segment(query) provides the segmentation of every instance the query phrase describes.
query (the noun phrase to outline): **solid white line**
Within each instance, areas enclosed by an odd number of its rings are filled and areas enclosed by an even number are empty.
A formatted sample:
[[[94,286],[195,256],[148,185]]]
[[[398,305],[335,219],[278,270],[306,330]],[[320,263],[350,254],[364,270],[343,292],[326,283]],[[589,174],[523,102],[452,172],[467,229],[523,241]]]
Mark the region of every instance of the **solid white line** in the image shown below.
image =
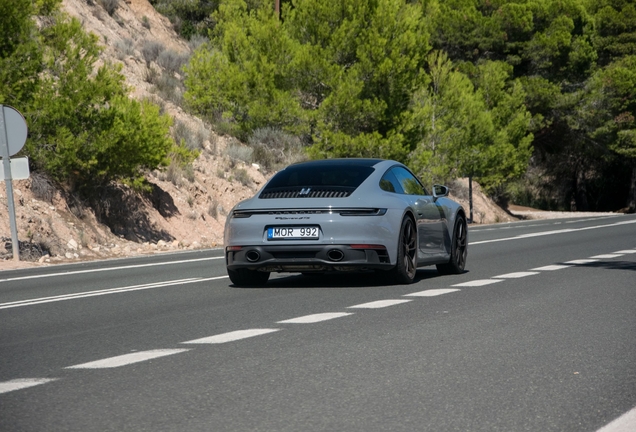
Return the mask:
[[[634,408],[608,424],[597,431],[598,432],[632,432],[636,430],[636,406]]]
[[[582,231],[603,228],[613,227],[623,225],[636,223],[636,220],[629,220],[611,224],[594,226],[581,228],[564,229],[560,230],[541,232],[519,235],[519,236],[497,239],[487,240],[475,242],[470,242],[469,245],[474,245],[507,241],[528,238],[551,235],[569,233]]]
[[[608,259],[615,258],[625,255],[623,254],[600,254],[602,255],[598,255],[590,257],[590,258],[595,259]]]
[[[577,260],[573,260],[565,262],[565,264],[586,264],[599,261],[599,259],[579,259]]]
[[[540,267],[531,269],[531,270],[542,271],[550,271],[559,270],[572,267],[572,265],[548,265],[546,266]]]
[[[636,253],[636,249],[632,249],[634,250],[622,250],[614,252],[614,253],[619,254],[629,254]]]
[[[57,380],[57,378],[49,379],[41,378],[27,378],[25,379],[16,379],[9,381],[0,383],[0,394],[5,393],[12,391],[31,387],[43,384]]]
[[[456,284],[455,284],[451,286],[471,287],[475,287],[488,285],[504,281],[500,279],[486,279],[482,280],[477,280]]]
[[[48,303],[62,301],[112,294],[117,294],[127,292],[172,286],[203,282],[207,281],[227,278],[229,276],[219,276],[221,277],[203,278],[193,278],[154,283],[125,287],[100,290],[55,296],[10,302],[0,304],[0,309],[4,309]]]
[[[353,315],[353,313],[322,313],[318,314],[314,314],[295,318],[276,322],[280,324],[293,323],[302,323],[300,324],[309,323],[315,323],[333,319],[350,315]]]
[[[393,300],[382,300],[365,303],[347,307],[350,308],[374,309],[382,308],[409,302],[413,300],[405,300],[401,299],[399,300],[395,299]]]
[[[235,341],[278,331],[281,329],[249,329],[247,330],[242,330],[225,333],[184,342],[181,344],[217,344]]]
[[[423,291],[417,292],[416,292],[404,295],[404,296],[423,297],[428,297],[437,296],[449,293],[460,291],[460,289],[431,289]]]
[[[111,271],[128,269],[170,265],[202,261],[211,260],[222,259],[225,257],[221,256],[222,257],[214,257],[202,258],[186,260],[172,261],[157,263],[123,266],[86,270],[82,270],[36,275],[17,277],[12,278],[0,279],[0,282],[35,279],[42,278],[62,276],[81,274],[90,273]]]
[[[516,272],[495,276],[493,277],[496,278],[501,278],[505,279],[516,278],[520,278],[535,275],[540,273],[538,272],[534,272],[530,271],[528,272]]]
[[[162,357],[189,351],[189,349],[156,349],[158,350],[141,351],[95,361],[67,367],[64,369],[91,369],[114,368]]]

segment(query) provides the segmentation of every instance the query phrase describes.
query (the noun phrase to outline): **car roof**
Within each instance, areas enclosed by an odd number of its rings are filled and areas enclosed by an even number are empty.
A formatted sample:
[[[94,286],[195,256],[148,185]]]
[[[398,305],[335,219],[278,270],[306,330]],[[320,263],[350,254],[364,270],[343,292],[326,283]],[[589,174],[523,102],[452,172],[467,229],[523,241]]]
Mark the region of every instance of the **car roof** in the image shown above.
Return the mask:
[[[325,167],[340,166],[344,167],[349,166],[359,166],[372,167],[385,160],[382,159],[372,158],[338,158],[336,159],[328,159],[299,162],[288,166],[288,168],[313,167]]]

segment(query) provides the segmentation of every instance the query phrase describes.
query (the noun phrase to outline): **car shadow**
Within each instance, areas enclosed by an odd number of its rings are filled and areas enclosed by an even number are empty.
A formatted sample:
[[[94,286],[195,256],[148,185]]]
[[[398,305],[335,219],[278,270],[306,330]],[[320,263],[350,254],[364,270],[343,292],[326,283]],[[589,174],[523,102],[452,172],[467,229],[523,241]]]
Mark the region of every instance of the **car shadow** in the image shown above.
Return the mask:
[[[586,263],[578,264],[574,265],[578,267],[582,267],[603,268],[613,270],[627,270],[636,271],[636,262],[628,261],[599,261],[595,262]],[[571,264],[563,263],[566,265],[573,265]]]
[[[279,289],[302,288],[357,288],[387,286],[400,285],[389,282],[384,278],[382,274],[374,272],[346,273],[335,273],[313,274],[293,274],[271,278],[266,285],[257,287],[240,287],[233,285],[229,286],[239,289]],[[424,280],[435,278],[441,276],[436,269],[418,269],[413,283],[417,283]]]

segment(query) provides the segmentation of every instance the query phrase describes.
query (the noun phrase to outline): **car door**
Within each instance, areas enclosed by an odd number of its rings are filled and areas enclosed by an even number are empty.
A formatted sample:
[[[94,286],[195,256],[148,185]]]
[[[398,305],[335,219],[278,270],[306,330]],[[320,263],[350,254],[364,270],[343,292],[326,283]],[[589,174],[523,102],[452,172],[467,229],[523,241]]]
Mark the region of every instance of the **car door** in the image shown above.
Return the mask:
[[[429,195],[418,179],[409,171],[402,167],[394,167],[391,171],[400,184],[404,194],[412,196],[413,200],[413,206],[416,211],[418,235],[419,251],[418,255],[421,261],[436,260],[444,251],[444,239],[443,222],[440,211],[435,201],[433,196]]]

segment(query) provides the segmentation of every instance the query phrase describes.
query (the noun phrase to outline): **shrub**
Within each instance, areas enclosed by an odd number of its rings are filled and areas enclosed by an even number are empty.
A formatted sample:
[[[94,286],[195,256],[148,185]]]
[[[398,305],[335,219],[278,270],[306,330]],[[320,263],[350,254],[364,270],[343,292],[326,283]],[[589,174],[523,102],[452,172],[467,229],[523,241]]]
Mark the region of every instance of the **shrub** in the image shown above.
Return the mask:
[[[218,216],[218,202],[217,200],[213,200],[209,205],[207,210],[207,214],[212,217],[216,219]]]
[[[190,163],[183,167],[183,174],[184,178],[191,182],[191,183],[195,181],[195,174],[193,165]]]
[[[163,73],[157,80],[154,86],[158,93],[161,97],[174,103],[180,105],[183,99],[183,85],[179,80],[168,74]]]
[[[156,61],[160,54],[165,50],[165,46],[161,43],[156,41],[144,40],[142,43],[141,52],[146,62],[149,63],[153,61]]]
[[[234,169],[233,175],[235,180],[240,182],[242,185],[247,186],[251,185],[252,181],[249,175],[245,169],[239,168],[235,170]]]
[[[169,181],[176,186],[179,187],[183,185],[183,181],[182,170],[178,163],[172,160],[166,171],[166,180]]]
[[[203,125],[199,125],[195,128],[190,127],[187,123],[177,120],[172,130],[172,134],[176,142],[179,143],[184,142],[187,147],[192,150],[196,150],[204,148],[204,143],[207,139],[209,134]]]
[[[202,45],[208,42],[210,40],[206,37],[201,35],[196,34],[192,36],[188,42],[188,45],[191,50],[194,51]]]
[[[181,54],[172,50],[163,50],[158,56],[156,60],[159,65],[168,71],[172,73],[181,73],[181,69],[184,64],[187,63],[189,56],[188,54]]]
[[[306,156],[300,139],[281,130],[275,128],[267,127],[256,129],[253,133],[248,142],[253,149],[253,154],[252,158],[254,162],[259,164],[266,171],[276,170],[282,167],[298,161],[305,160]]]
[[[149,83],[152,84],[156,84],[161,76],[161,73],[158,71],[153,67],[149,66],[146,71],[144,75],[144,80]]]
[[[147,16],[143,16],[141,20],[141,23],[144,28],[149,29],[150,29],[150,22],[148,17]]]
[[[100,0],[99,2],[109,15],[112,16],[115,12],[119,4],[119,0]]]
[[[123,60],[127,56],[133,55],[134,49],[134,42],[129,38],[119,39],[115,44],[115,47],[118,52],[118,56],[117,56],[119,60]]]
[[[56,189],[53,183],[46,174],[37,171],[32,173],[31,174],[31,190],[36,199],[39,199],[47,202],[52,203],[53,199],[55,195]]]
[[[242,161],[246,163],[252,163],[253,148],[239,144],[234,142],[230,142],[226,148],[225,153],[228,157],[234,161]]]

